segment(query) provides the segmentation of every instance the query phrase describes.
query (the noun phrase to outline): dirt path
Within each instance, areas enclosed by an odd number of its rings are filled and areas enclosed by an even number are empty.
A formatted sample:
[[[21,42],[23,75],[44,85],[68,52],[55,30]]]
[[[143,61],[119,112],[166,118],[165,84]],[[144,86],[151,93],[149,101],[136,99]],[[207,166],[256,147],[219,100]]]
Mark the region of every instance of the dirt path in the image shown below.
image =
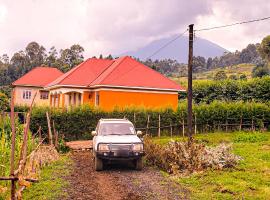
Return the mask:
[[[159,171],[146,166],[142,171],[136,171],[131,168],[126,166],[126,164],[120,164],[107,166],[105,170],[101,172],[97,172],[93,170],[93,158],[88,150],[84,152],[74,152],[70,155],[74,161],[72,172],[66,179],[70,182],[70,186],[65,189],[69,196],[67,199],[86,200],[145,200],[143,199],[152,200],[169,200],[188,199],[188,191],[162,175]]]

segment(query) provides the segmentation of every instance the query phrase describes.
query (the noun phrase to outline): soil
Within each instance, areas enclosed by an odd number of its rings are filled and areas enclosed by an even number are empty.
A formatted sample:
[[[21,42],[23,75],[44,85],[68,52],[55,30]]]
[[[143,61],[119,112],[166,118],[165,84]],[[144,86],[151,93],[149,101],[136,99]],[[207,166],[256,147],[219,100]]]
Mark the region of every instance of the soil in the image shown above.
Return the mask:
[[[67,199],[86,200],[154,200],[168,200],[189,199],[189,191],[169,178],[161,174],[160,171],[151,167],[144,167],[142,171],[136,171],[131,164],[123,163],[114,163],[106,165],[104,171],[96,172],[93,167],[94,163],[93,157],[91,151],[83,151],[79,152],[72,152],[71,157],[74,162],[71,174],[65,178],[70,184],[65,190],[68,194]]]

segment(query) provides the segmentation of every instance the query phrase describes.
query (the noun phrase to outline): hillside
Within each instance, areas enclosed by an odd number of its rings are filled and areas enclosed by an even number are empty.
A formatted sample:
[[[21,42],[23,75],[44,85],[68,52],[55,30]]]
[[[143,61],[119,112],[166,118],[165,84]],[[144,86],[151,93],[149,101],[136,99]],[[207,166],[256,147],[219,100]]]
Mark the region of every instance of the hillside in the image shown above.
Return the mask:
[[[165,48],[157,54],[152,57],[152,61],[153,60],[159,59],[157,60],[166,59],[174,59],[181,63],[187,63],[188,53],[188,37],[185,36],[178,39]],[[227,50],[212,42],[208,40],[200,38],[196,38],[194,44],[194,56],[201,56],[206,58],[211,57],[217,57],[221,56],[225,53],[223,52],[228,52]],[[177,37],[174,35],[169,37],[156,40],[134,51],[130,51],[122,53],[120,56],[124,55],[128,55],[144,60],[152,53],[154,52],[165,44]]]
[[[237,65],[229,66],[222,68],[218,68],[203,72],[199,73],[194,73],[193,75],[193,79],[196,80],[212,80],[217,72],[222,70],[226,72],[227,77],[230,77],[230,75],[236,75],[238,78],[241,74],[245,74],[249,80],[250,77],[251,79],[251,75],[253,68],[256,66],[253,64],[241,64]],[[187,79],[187,77],[179,77],[175,76],[173,77],[169,77],[173,80],[179,83],[186,85]]]

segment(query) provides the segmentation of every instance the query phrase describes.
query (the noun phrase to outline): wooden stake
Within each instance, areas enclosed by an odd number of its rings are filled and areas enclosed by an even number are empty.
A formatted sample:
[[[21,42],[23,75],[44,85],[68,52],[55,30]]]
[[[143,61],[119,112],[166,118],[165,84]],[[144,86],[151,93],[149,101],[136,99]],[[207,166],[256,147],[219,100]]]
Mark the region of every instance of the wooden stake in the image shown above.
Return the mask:
[[[58,135],[59,135],[58,131],[56,131],[55,136],[55,147],[58,151],[59,144],[58,146]]]
[[[185,126],[184,115],[181,116],[183,116],[182,123],[182,132],[184,138],[185,135]]]
[[[172,139],[173,131],[172,126],[172,122],[170,122],[170,133]]]
[[[196,114],[194,114],[194,118],[195,130],[194,131],[196,136],[197,132],[197,123]]]
[[[41,131],[41,127],[40,125],[38,131],[39,139],[39,143],[40,143],[42,139]]]
[[[48,128],[49,143],[51,145],[53,145],[52,134],[51,126],[50,121],[49,113],[47,111],[46,113]]]
[[[161,121],[160,117],[160,113],[159,115],[158,128],[158,137],[160,137],[160,131],[161,133],[160,127],[160,122],[161,124],[160,120]]]
[[[15,126],[14,109],[14,90],[12,90],[11,97],[10,107],[11,111],[10,119],[11,121],[12,136],[11,145],[11,150],[10,167],[10,176],[13,177],[14,177],[14,167],[15,151],[15,147],[16,131]],[[11,180],[11,200],[15,200],[16,187],[15,180]]]
[[[147,122],[146,133],[147,135],[149,131],[149,127],[150,117],[151,116],[147,115]]]

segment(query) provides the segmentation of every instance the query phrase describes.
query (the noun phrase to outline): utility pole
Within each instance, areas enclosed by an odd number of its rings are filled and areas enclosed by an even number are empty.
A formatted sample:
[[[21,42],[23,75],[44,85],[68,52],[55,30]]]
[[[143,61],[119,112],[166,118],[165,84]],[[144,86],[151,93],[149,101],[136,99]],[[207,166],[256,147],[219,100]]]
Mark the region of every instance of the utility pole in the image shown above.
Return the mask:
[[[190,145],[193,139],[192,137],[193,133],[192,122],[193,117],[192,116],[192,72],[193,54],[193,28],[194,24],[190,24],[189,27],[189,47],[188,64],[188,92],[187,96],[188,104],[187,121],[188,128],[189,144]]]

